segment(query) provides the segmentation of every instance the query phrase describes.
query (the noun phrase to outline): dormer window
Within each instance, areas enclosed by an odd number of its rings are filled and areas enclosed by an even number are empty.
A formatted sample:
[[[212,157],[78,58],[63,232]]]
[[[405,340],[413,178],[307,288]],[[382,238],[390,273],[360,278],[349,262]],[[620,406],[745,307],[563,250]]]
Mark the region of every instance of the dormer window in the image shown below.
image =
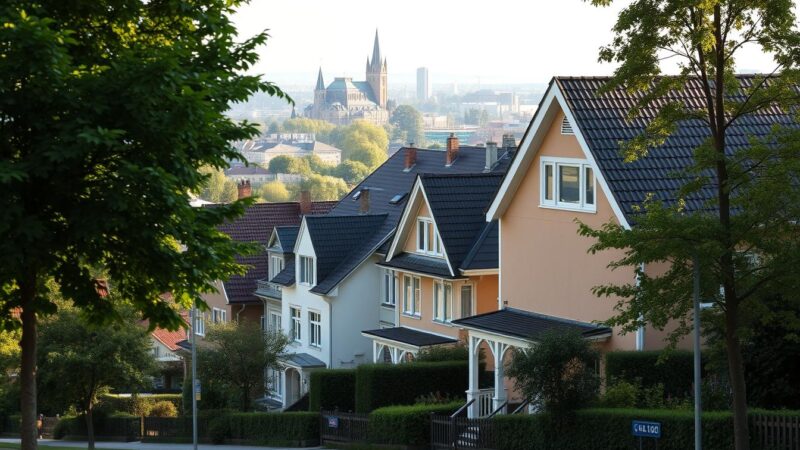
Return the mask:
[[[417,218],[417,252],[429,255],[438,256],[442,256],[441,242],[432,220],[428,218]]]
[[[282,256],[276,255],[270,255],[269,268],[269,278],[270,280],[279,274],[284,268],[284,260]]]
[[[541,161],[541,175],[540,206],[592,212],[596,211],[595,179],[592,166],[585,160],[566,158],[547,158],[543,157]]]
[[[314,258],[305,256],[299,256],[298,258],[299,272],[298,277],[300,283],[305,285],[312,286],[315,284],[315,275]]]

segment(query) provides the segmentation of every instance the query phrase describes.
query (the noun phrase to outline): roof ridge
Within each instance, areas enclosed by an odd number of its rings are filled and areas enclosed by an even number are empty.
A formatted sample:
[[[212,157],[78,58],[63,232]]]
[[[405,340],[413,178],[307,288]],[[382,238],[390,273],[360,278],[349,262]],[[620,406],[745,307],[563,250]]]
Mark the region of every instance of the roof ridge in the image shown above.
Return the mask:
[[[502,177],[504,173],[498,172],[479,172],[457,173],[445,173],[425,172],[418,174],[420,178],[465,178]]]
[[[565,318],[564,317],[556,316],[519,309],[511,307],[504,307],[503,309],[513,312],[518,313],[532,317],[559,321],[564,323],[580,325],[589,326],[596,328],[609,328],[605,325]]]

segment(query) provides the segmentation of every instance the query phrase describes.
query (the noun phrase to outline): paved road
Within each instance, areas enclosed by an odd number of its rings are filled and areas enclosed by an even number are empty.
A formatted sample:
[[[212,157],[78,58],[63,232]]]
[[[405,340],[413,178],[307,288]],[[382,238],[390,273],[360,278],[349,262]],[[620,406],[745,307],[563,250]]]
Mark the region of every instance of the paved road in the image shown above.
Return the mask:
[[[151,450],[193,450],[192,444],[174,444],[152,443],[130,442],[97,442],[95,446],[99,449]],[[214,445],[202,444],[198,446],[198,450],[283,450],[273,447],[242,446],[228,445]],[[86,449],[88,445],[84,442],[54,440],[44,439],[39,441],[39,447],[44,448],[51,446],[81,448]],[[19,443],[19,439],[0,439],[0,442],[7,443]],[[315,450],[321,447],[314,447]]]

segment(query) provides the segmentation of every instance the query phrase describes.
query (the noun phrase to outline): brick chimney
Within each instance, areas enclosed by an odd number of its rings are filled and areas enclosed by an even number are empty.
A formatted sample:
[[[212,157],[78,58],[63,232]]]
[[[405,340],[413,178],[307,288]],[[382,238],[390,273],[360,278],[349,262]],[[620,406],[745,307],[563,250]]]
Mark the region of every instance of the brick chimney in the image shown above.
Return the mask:
[[[408,145],[410,146],[405,149],[405,157],[404,170],[409,171],[416,163],[417,153],[417,149],[413,147],[413,143]]]
[[[458,155],[459,147],[459,139],[452,132],[447,139],[446,148],[446,166],[451,166],[456,159]]]
[[[507,151],[512,151],[512,152],[516,150],[517,144],[513,134],[503,134],[502,139],[502,147]]]
[[[238,199],[242,199],[250,197],[252,194],[252,190],[251,185],[249,180],[241,180],[237,185]]]
[[[360,192],[359,201],[360,202],[359,211],[360,214],[368,214],[370,210],[370,192],[368,188],[362,188]]]
[[[497,161],[498,157],[497,143],[490,141],[486,141],[486,148],[485,152],[486,158],[484,172],[490,172]]]
[[[311,212],[312,202],[310,193],[307,189],[300,192],[299,199],[300,216],[309,215]]]

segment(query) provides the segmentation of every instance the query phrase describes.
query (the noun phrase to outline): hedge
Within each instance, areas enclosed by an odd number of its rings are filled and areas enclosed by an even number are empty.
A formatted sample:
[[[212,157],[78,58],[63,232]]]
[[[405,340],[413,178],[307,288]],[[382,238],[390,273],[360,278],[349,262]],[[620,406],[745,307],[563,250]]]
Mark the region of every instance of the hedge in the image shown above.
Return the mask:
[[[245,442],[249,444],[256,444],[278,446],[300,446],[305,447],[319,444],[319,431],[320,425],[318,413],[306,412],[294,412],[290,413],[233,413],[227,416],[227,422],[226,439],[232,439],[238,442]]]
[[[448,362],[414,363],[394,365],[377,364],[373,365],[361,365],[356,370],[356,391],[355,406],[356,412],[367,413],[384,406],[407,405],[414,404],[418,397],[438,392],[443,396],[448,396],[454,398],[461,398],[468,387],[468,361],[450,361]]]
[[[93,417],[94,427],[94,432],[96,439],[123,440],[129,441],[136,440],[140,437],[140,418],[132,415],[124,414],[119,414],[112,416],[106,416],[102,414],[98,414]],[[84,439],[87,435],[86,419],[84,415],[78,416],[66,416],[61,418],[56,425],[53,434],[55,439]]]
[[[370,443],[379,444],[412,446],[413,447],[426,446],[430,445],[431,426],[430,421],[431,413],[443,415],[450,415],[464,404],[460,402],[443,404],[396,406],[390,406],[377,409],[369,413],[368,434]]]
[[[327,410],[352,411],[355,409],[355,399],[356,369],[322,369],[313,371],[310,375],[309,404],[309,411],[317,412],[323,409]]]
[[[149,410],[154,404],[164,401],[168,401],[174,404],[179,413],[182,411],[182,398],[181,394],[163,394],[123,396],[112,394],[107,394],[100,397],[100,403],[99,407],[112,411],[122,412],[138,416],[147,416]]]
[[[693,378],[693,353],[688,351],[676,350],[669,354],[662,363],[658,363],[658,358],[663,355],[661,351],[621,351],[609,352],[606,356],[606,376],[612,380],[625,380],[633,383],[639,380],[643,387],[649,387],[660,383],[664,385],[664,394],[671,397],[684,397],[691,394]]]

